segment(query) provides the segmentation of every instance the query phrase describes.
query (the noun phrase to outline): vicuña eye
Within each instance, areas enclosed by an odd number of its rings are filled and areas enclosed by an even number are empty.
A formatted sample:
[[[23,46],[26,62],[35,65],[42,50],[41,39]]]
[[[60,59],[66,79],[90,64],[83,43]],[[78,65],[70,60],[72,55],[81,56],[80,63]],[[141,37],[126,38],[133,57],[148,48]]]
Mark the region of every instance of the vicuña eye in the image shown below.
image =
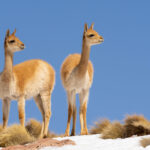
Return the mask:
[[[88,37],[92,37],[96,35],[93,34],[89,34],[91,35],[88,35]]]
[[[9,41],[9,43],[14,43],[15,41],[16,40],[13,40]]]

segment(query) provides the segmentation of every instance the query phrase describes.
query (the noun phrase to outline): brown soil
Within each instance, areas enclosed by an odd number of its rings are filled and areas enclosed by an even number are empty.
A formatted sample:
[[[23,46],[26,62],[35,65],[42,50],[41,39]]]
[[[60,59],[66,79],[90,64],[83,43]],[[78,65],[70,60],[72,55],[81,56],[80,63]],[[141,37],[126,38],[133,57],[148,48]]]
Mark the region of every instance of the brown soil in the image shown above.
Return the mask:
[[[66,145],[75,145],[75,142],[72,141],[68,139],[67,140],[63,140],[59,141],[54,139],[46,138],[47,139],[42,139],[32,143],[25,145],[21,145],[11,146],[1,149],[4,150],[37,150],[43,147],[54,146],[60,147]]]

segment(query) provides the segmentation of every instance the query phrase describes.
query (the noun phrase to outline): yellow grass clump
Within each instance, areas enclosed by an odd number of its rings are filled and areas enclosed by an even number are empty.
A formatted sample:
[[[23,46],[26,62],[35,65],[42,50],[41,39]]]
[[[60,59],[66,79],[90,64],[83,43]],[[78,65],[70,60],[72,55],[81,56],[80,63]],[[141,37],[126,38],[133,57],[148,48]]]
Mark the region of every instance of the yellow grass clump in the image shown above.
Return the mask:
[[[38,121],[37,120],[31,119],[27,124],[25,128],[26,128],[26,129],[29,133],[29,134],[35,138],[39,138],[42,128],[42,124]],[[50,133],[50,131],[48,131],[48,133],[47,137],[50,138],[56,137],[59,136],[53,133]]]
[[[31,136],[30,135],[25,128],[20,125],[15,125],[17,124],[13,125],[3,130],[0,134],[0,147],[4,147],[14,145],[20,144],[24,144],[29,143],[35,141],[35,138]]]
[[[95,126],[93,126],[90,130],[90,134],[98,134],[102,133],[102,132],[105,128],[111,124],[111,123],[108,119],[104,119],[102,120],[97,121],[99,122],[95,122]]]
[[[124,137],[131,137],[133,135],[141,136],[150,134],[150,122],[145,118],[143,117],[145,116],[139,115],[127,115],[127,117],[126,117],[124,122],[125,122],[124,126],[125,128],[125,132]]]
[[[105,139],[109,139],[124,138],[130,137],[134,135],[141,136],[150,134],[150,123],[144,116],[140,115],[127,115],[125,119],[123,124],[119,124],[121,123],[117,121],[112,123],[107,119],[100,121],[96,122],[94,127],[91,128],[90,133],[93,134],[101,134],[101,138]]]
[[[40,122],[36,120],[32,119],[27,123],[27,125],[25,127],[29,134],[34,137],[37,138],[39,137],[41,132],[42,126]]]
[[[106,139],[111,139],[122,138],[124,133],[124,127],[120,122],[116,121],[114,122],[111,124],[110,124],[105,128],[104,129],[102,132],[102,134],[101,138]]]
[[[18,145],[21,144],[19,145],[30,143],[39,139],[41,132],[42,127],[41,123],[33,119],[29,121],[25,127],[23,127],[20,125],[14,124],[16,125],[10,125],[12,126],[5,128],[7,129],[3,129],[1,125],[0,127],[0,147],[5,147],[14,145]],[[53,133],[48,132],[48,133],[47,137],[52,138],[58,136]]]

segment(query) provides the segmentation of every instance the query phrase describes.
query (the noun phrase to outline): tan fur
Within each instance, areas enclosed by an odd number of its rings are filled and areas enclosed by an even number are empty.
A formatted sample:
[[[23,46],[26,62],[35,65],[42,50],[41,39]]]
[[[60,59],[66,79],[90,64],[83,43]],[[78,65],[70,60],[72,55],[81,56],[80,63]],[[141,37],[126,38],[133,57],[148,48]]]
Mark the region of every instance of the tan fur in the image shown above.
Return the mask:
[[[26,61],[15,66],[13,66],[13,53],[20,50],[24,49],[24,44],[16,37],[15,36],[15,31],[10,35],[8,30],[6,34],[5,43],[4,42],[5,50],[5,64],[3,72],[0,75],[0,96],[3,100],[3,125],[4,129],[7,126],[9,110],[10,102],[11,98],[18,101],[18,107],[20,124],[24,127],[25,121],[25,99],[30,99],[28,98],[34,97],[36,103],[42,114],[43,120],[43,124],[41,133],[40,137],[46,136],[47,135],[49,122],[51,115],[51,94],[53,90],[55,82],[55,72],[52,66],[46,62],[42,60],[37,59]]]
[[[87,106],[87,102],[86,100],[80,109],[80,119],[81,131],[81,135],[87,135],[88,133],[87,125],[86,122],[86,118]]]
[[[88,134],[88,131],[86,121],[87,101],[88,101],[89,89],[91,87],[93,78],[93,67],[91,61],[89,61],[90,49],[91,46],[103,42],[103,37],[98,34],[94,29],[93,31],[93,23],[89,29],[88,30],[87,24],[85,24],[83,38],[82,52],[80,56],[80,54],[73,54],[68,56],[64,61],[61,68],[61,75],[62,83],[64,87],[67,92],[68,100],[68,117],[67,126],[65,134],[67,136],[69,135],[71,118],[73,115],[73,125],[71,135],[75,135],[76,114],[75,95],[79,93],[80,101],[80,118],[81,130],[81,134]]]
[[[33,84],[34,81],[37,82],[35,76],[40,79],[40,72],[42,69],[41,70],[38,68],[42,67],[46,67],[44,68],[47,69],[47,73],[46,71],[45,73],[49,74],[46,76],[45,77],[47,81],[44,86],[45,86],[44,88],[50,89],[50,92],[52,92],[54,86],[55,78],[55,74],[54,70],[51,65],[50,65],[44,61],[42,60],[34,59],[36,60],[32,60],[26,61],[13,67],[13,71],[15,75],[17,85],[19,92],[20,93],[25,94],[22,92],[27,92],[25,91],[27,87],[29,84]],[[37,76],[39,73],[39,77]]]
[[[79,64],[81,56],[80,54],[71,54],[73,55],[69,55],[64,61],[61,68],[61,76],[63,84],[65,85],[65,82],[68,78],[72,72],[75,67],[77,67],[78,63]],[[90,60],[88,63],[88,69],[87,67],[90,83],[91,86],[93,79],[93,72],[94,72],[92,63]]]
[[[38,60],[29,60],[31,61],[27,61],[17,65],[13,67],[13,71],[16,77],[17,81],[16,81],[19,92],[22,92],[20,93],[24,92],[25,87],[28,83],[30,81],[32,82],[33,79],[39,64]]]

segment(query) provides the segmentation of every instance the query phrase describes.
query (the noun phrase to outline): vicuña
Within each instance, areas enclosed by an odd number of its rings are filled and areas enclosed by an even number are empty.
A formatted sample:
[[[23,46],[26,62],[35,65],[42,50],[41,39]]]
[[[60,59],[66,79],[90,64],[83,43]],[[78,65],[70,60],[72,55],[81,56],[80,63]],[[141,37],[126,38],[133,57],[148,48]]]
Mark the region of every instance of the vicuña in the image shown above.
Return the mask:
[[[86,23],[84,29],[83,38],[82,51],[81,55],[79,54],[73,54],[68,56],[64,61],[61,68],[61,77],[63,85],[67,93],[68,101],[68,116],[67,127],[65,133],[66,136],[69,136],[70,128],[70,122],[73,115],[73,125],[71,135],[75,135],[76,114],[76,104],[75,100],[76,94],[79,94],[80,104],[80,119],[81,131],[81,135],[88,134],[86,119],[87,104],[89,95],[89,90],[92,84],[93,76],[93,67],[91,61],[89,61],[90,50],[92,45],[99,44],[103,42],[104,41],[103,37],[98,34],[94,29],[93,31],[93,23],[89,29]]]
[[[25,121],[25,100],[34,97],[34,99],[38,107],[41,112],[43,118],[42,129],[41,133],[40,138],[45,137],[47,134],[51,112],[51,95],[54,87],[55,81],[55,72],[51,65],[50,65],[46,62],[42,60],[36,59],[26,61],[17,65],[13,66],[13,58],[14,52],[20,51],[24,49],[24,44],[15,36],[16,30],[10,35],[10,34],[9,30],[7,30],[4,44],[5,52],[5,63],[3,72],[1,72],[0,77],[0,98],[2,99],[3,111],[3,125],[4,129],[7,125],[8,119],[9,114],[10,102],[11,99],[19,101],[18,102],[18,107],[20,124],[24,127]]]

